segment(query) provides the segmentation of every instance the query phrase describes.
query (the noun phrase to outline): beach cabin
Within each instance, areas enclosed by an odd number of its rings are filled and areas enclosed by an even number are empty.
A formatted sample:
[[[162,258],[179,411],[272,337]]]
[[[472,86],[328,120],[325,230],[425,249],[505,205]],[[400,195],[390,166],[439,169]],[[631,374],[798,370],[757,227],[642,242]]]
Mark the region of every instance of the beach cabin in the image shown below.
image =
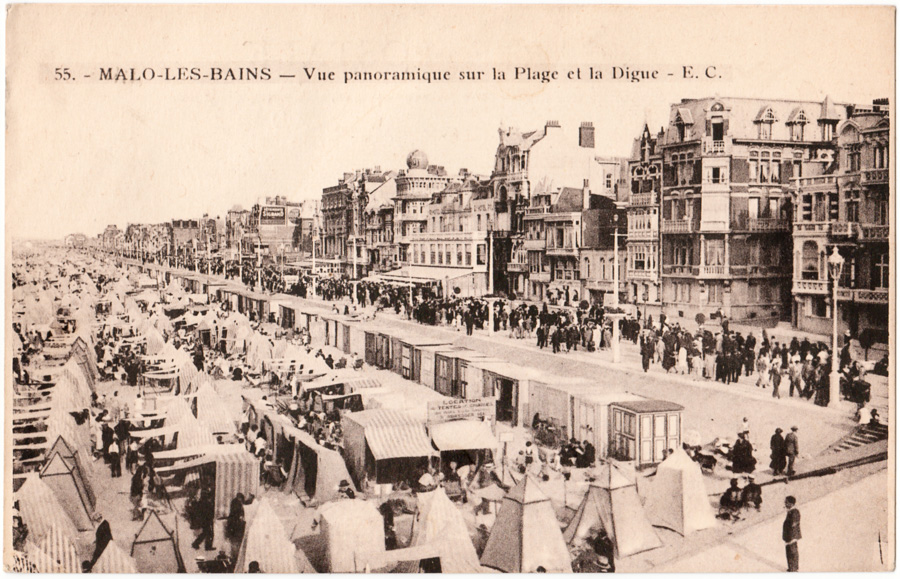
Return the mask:
[[[612,416],[612,423],[609,444],[609,455],[617,460],[633,461],[638,468],[658,464],[666,458],[666,451],[681,448],[681,439],[683,407],[668,401],[644,399],[610,403],[609,412]]]

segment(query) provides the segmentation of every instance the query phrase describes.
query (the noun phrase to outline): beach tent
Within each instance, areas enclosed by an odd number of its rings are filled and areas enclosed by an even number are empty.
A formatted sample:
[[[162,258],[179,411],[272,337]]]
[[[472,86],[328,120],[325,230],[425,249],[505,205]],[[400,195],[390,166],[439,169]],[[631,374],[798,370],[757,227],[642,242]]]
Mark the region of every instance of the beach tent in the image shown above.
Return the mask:
[[[246,529],[236,560],[235,573],[247,573],[250,562],[257,561],[263,573],[272,574],[303,573],[315,572],[302,551],[298,551],[289,538],[280,519],[270,504],[269,500],[264,498],[256,506],[256,512]]]
[[[670,529],[684,536],[696,531],[712,527],[717,525],[713,509],[710,503],[700,467],[678,446],[658,467],[645,504],[645,511],[653,525]]]
[[[49,573],[81,573],[81,559],[78,555],[73,538],[54,525],[49,532],[41,541],[39,545],[31,543],[28,550],[29,557],[40,572]]]
[[[413,524],[410,546],[435,545],[441,561],[441,572],[446,573],[481,573],[481,566],[462,514],[447,496],[443,488],[438,488],[434,491],[417,494],[417,511]]]
[[[165,526],[156,511],[149,509],[148,514],[136,536],[132,544],[130,554],[133,559],[138,563],[142,573],[185,573],[185,566],[174,533]]]
[[[377,409],[345,414],[342,419],[346,459],[351,472],[358,483],[366,478],[379,484],[417,479],[428,465],[430,458],[436,454],[426,433],[424,424],[396,410]]]
[[[510,573],[532,573],[542,566],[548,573],[572,572],[570,555],[549,499],[539,490],[537,481],[528,474],[504,498],[480,561],[487,567]]]
[[[564,533],[565,540],[570,545],[590,538],[592,534],[602,529],[606,531],[614,546],[616,559],[663,546],[644,514],[637,491],[636,484],[616,464],[610,463],[602,466],[599,471],[597,480],[590,486],[572,520]]]
[[[322,503],[338,498],[338,487],[341,481],[345,480],[349,482],[351,478],[343,458],[337,451],[326,448],[316,443],[315,439],[304,431],[288,426],[283,426],[283,435],[294,440],[294,446],[290,472],[288,478],[288,487],[299,497],[308,496]]]
[[[362,572],[373,556],[378,557],[385,552],[384,522],[381,515],[372,503],[360,500],[343,499],[327,503],[319,509],[320,525],[320,532],[325,544],[325,566],[324,571],[334,573],[349,573]]]
[[[116,544],[115,540],[111,540],[106,547],[92,568],[91,573],[130,574],[134,574],[138,573],[138,569],[135,560],[131,557]]]
[[[233,414],[211,384],[206,383],[197,390],[197,420],[204,425],[214,434],[232,434],[238,431]]]
[[[86,482],[85,476],[75,459],[67,460],[57,453],[50,457],[44,465],[40,473],[40,478],[52,489],[63,509],[69,516],[79,531],[89,530],[93,528],[92,520],[95,507],[95,498]]]
[[[41,479],[36,472],[27,476],[25,481],[17,492],[13,494],[13,501],[18,501],[20,513],[24,522],[28,526],[30,539],[38,542],[48,534],[52,527],[56,527],[59,531],[73,539],[78,536],[79,532],[70,518],[64,511],[53,490]]]

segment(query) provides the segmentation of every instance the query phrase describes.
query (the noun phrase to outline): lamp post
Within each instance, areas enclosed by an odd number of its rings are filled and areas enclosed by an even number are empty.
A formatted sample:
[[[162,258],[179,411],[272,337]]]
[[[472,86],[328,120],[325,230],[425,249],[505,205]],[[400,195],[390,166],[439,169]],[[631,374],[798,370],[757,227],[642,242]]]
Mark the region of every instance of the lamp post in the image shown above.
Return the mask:
[[[280,255],[281,259],[280,270],[280,279],[283,286],[284,283],[284,261],[285,245],[282,241],[279,246]]]
[[[619,235],[618,230],[618,215],[617,213],[613,215],[613,220],[615,225],[614,234],[614,259],[613,284],[614,286],[613,291],[612,302],[610,305],[617,308],[619,305],[619,267],[618,244],[618,239]]]
[[[256,262],[257,278],[257,283],[258,291],[262,292],[261,267],[261,237],[257,234],[256,244],[257,264]]]
[[[838,251],[838,247],[834,245],[832,255],[827,259],[829,269],[832,279],[832,304],[833,326],[831,361],[831,370],[829,388],[829,406],[836,406],[840,397],[840,376],[838,370],[838,300],[837,298],[839,282],[845,260]]]
[[[493,233],[492,224],[488,222],[488,245],[487,249],[488,271],[488,295],[493,295],[494,291],[493,268]]]

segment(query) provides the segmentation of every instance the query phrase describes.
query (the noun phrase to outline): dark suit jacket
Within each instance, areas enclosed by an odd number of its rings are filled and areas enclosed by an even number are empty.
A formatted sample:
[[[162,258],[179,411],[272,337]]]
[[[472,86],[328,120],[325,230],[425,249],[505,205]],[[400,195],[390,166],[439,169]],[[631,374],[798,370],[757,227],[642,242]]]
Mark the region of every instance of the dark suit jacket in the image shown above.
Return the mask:
[[[800,525],[800,512],[795,508],[791,508],[787,514],[783,524],[783,539],[785,543],[802,539]]]

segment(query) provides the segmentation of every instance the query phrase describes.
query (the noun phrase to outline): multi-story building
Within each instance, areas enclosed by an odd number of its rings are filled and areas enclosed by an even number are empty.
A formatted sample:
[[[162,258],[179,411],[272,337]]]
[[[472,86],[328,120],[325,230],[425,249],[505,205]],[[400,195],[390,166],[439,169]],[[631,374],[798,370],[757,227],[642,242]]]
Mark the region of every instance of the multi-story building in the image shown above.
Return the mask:
[[[394,239],[397,249],[396,264],[407,265],[411,264],[410,245],[412,236],[426,231],[427,216],[424,208],[431,200],[434,194],[443,190],[450,181],[443,167],[430,165],[427,156],[420,150],[415,150],[407,156],[407,169],[399,172],[396,178],[396,195],[394,199],[394,209],[393,222],[395,230]]]
[[[665,134],[662,129],[654,137],[646,124],[640,137],[634,141],[631,158],[628,165],[628,173],[630,181],[627,216],[627,256],[626,260],[627,300],[632,303],[657,310],[660,305],[659,226],[663,157],[659,146],[664,140]]]
[[[598,304],[623,303],[627,288],[626,280],[627,258],[626,244],[627,214],[628,214],[626,202],[618,202],[607,196],[590,194],[588,206],[581,214],[582,228],[580,258],[581,299]],[[618,276],[614,271],[618,265]],[[618,243],[614,240],[618,234]],[[614,253],[618,249],[618,256]]]
[[[394,240],[394,199],[397,195],[396,182],[396,173],[388,172],[384,174],[385,180],[370,194],[365,210],[365,233],[366,263],[369,271],[379,273],[393,270],[398,267],[396,260],[397,250]]]
[[[813,165],[814,172],[808,172],[794,178],[793,269],[793,295],[792,324],[800,330],[824,334],[832,332],[832,289],[828,261],[835,247],[845,261],[838,287],[838,316],[841,332],[848,331],[855,337],[867,329],[875,333],[874,338],[882,342],[888,342],[890,263],[890,197],[889,153],[890,131],[888,100],[878,100],[870,107],[829,107],[828,116],[845,120],[836,126],[828,147],[819,152],[823,162]]]
[[[225,228],[226,244],[229,259],[235,259],[245,252],[244,239],[249,239],[251,234],[250,227],[250,212],[244,209],[240,206],[236,205],[229,210],[226,215]]]
[[[409,244],[410,271],[421,279],[433,279],[448,295],[469,296],[481,296],[490,292],[488,244],[495,226],[498,230],[508,229],[508,224],[501,223],[508,213],[498,215],[490,181],[468,174],[464,168],[457,179],[451,182],[441,191],[433,195],[431,202],[424,206],[426,219],[424,231],[408,235]]]
[[[192,263],[197,254],[196,251],[199,245],[200,231],[200,221],[195,219],[193,220],[172,220],[172,241],[173,255],[178,265],[186,265]]]
[[[591,122],[583,122],[576,131],[566,130],[556,121],[548,121],[541,130],[525,132],[512,128],[499,130],[500,143],[496,152],[494,169],[491,176],[499,212],[510,212],[510,230],[497,235],[501,244],[500,257],[508,262],[505,269],[508,292],[524,299],[539,301],[545,299],[549,281],[543,270],[544,248],[536,248],[540,241],[532,236],[543,227],[542,219],[533,217],[546,209],[529,212],[529,208],[547,206],[533,203],[533,196],[557,193],[566,187],[580,188],[586,179],[594,193],[615,199],[619,193],[622,170],[622,160],[597,157],[595,150],[595,129]],[[531,272],[539,268],[538,281],[531,282]]]
[[[369,195],[385,182],[385,178],[378,166],[374,170],[368,169],[345,174],[338,184],[324,189],[322,197],[323,253],[323,262],[331,267],[331,271],[338,272],[342,275],[356,279],[365,276],[367,268],[366,231],[365,219]]]
[[[672,106],[663,142],[658,143],[663,159],[661,219],[662,308],[673,318],[722,313],[734,320],[773,323],[789,317],[791,310],[791,178],[822,172],[831,160],[830,148],[836,126],[847,117],[841,107],[833,107],[828,99],[823,102],[728,98],[686,99]]]
[[[117,241],[121,235],[124,240],[124,237],[116,225],[110,223],[105,229],[101,235],[101,246],[103,250],[109,253],[115,253],[120,249],[117,245]]]

